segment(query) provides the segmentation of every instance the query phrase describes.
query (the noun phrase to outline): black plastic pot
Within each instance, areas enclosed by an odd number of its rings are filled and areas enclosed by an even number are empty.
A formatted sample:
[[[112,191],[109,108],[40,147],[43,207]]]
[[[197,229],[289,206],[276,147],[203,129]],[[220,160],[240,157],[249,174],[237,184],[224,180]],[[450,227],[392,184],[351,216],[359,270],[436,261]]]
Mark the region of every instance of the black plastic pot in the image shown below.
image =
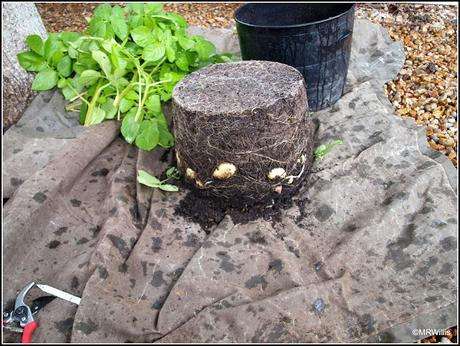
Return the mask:
[[[308,103],[311,111],[316,111],[330,106],[340,99],[343,94],[350,56],[354,16],[354,4],[340,3],[331,4],[323,3],[250,3],[241,6],[235,11],[234,18],[236,23],[241,51],[243,60],[265,60],[281,62],[297,68],[305,78],[307,89]]]

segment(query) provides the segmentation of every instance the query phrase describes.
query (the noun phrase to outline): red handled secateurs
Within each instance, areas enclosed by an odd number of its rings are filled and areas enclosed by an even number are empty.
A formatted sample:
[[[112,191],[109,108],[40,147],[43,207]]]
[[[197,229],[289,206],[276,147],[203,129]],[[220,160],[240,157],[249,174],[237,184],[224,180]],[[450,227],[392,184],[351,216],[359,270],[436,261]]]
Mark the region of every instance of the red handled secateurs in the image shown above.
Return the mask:
[[[10,312],[5,312],[3,316],[3,327],[12,331],[22,333],[22,343],[30,343],[32,335],[38,327],[38,323],[34,320],[33,315],[35,314],[45,306],[57,297],[79,305],[81,299],[70,294],[47,285],[37,284],[37,286],[43,291],[52,295],[50,296],[46,296],[35,299],[29,307],[25,302],[25,298],[30,290],[35,286],[35,282],[31,282],[20,291],[16,298],[15,303],[14,310]],[[20,327],[13,326],[16,322]]]

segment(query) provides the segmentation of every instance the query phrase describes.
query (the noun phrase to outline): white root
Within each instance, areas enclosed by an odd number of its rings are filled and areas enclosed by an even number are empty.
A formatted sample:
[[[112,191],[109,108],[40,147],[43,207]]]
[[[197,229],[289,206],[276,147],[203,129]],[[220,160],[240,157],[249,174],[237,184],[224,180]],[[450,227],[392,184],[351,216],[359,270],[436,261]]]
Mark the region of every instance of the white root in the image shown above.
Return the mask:
[[[285,180],[287,180],[287,185],[292,184],[293,180],[296,179],[300,178],[302,175],[305,169],[305,163],[304,163],[301,170],[299,174],[295,176],[291,175],[286,177]]]

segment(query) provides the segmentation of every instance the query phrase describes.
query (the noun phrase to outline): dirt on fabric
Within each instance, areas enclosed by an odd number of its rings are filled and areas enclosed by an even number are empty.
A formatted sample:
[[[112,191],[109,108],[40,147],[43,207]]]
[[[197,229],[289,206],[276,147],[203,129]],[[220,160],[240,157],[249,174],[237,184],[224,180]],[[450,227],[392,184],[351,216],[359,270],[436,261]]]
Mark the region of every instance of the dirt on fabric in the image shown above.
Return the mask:
[[[229,200],[213,196],[207,191],[198,189],[188,182],[184,178],[179,182],[180,190],[190,190],[185,197],[179,203],[175,209],[175,215],[180,215],[200,225],[208,235],[212,227],[216,226],[226,215],[230,216],[234,224],[245,224],[251,221],[261,218],[274,224],[278,223],[282,221],[282,211],[291,207],[295,202],[302,211],[303,200],[296,200],[294,197],[300,186],[289,188],[284,188],[281,194],[274,193],[258,203],[252,204],[244,203],[237,196]],[[301,221],[300,219],[295,221]]]

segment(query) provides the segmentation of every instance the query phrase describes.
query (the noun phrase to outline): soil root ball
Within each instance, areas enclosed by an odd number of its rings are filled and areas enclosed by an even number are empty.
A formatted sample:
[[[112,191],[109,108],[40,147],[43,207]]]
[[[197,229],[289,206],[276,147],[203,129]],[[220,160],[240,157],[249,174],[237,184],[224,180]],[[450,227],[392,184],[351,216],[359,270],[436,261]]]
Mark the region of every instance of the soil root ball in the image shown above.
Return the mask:
[[[191,74],[178,83],[173,92],[173,117],[178,167],[195,187],[227,200],[235,199],[247,202],[259,202],[282,192],[285,186],[289,191],[299,185],[310,169],[313,159],[313,124],[309,116],[305,83],[301,74],[294,68],[281,63],[265,61],[244,61],[212,65]]]

